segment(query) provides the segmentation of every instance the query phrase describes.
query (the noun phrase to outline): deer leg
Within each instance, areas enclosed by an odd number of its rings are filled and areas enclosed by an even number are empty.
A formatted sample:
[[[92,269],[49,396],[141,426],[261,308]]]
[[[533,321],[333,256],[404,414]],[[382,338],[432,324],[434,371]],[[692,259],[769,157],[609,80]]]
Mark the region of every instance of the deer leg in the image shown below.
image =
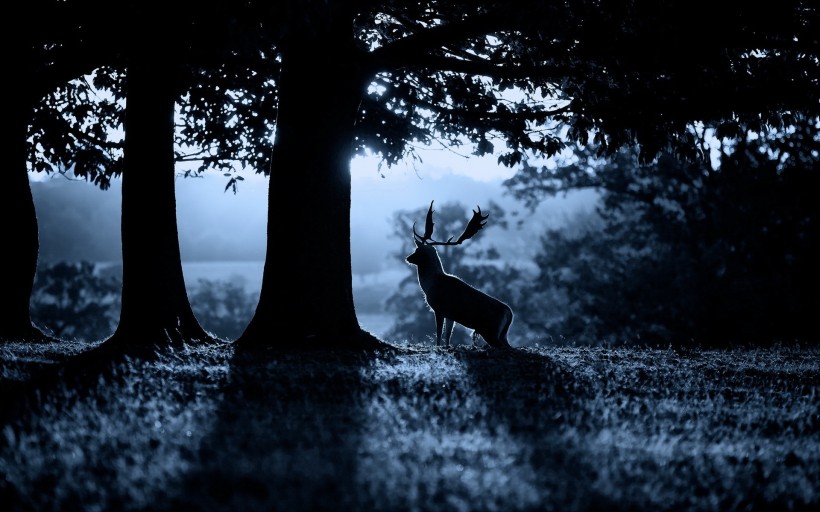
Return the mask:
[[[445,347],[449,348],[450,344],[450,340],[454,324],[453,320],[446,318],[444,322],[445,330]]]
[[[437,313],[435,314],[436,326],[436,347],[440,346],[442,330],[444,323],[444,317]],[[448,340],[449,342],[449,337]]]

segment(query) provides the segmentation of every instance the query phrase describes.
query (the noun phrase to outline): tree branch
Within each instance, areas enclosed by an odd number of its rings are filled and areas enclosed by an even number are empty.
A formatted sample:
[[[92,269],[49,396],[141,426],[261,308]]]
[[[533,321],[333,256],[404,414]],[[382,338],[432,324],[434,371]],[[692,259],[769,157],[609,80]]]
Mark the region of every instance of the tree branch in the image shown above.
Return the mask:
[[[499,19],[491,12],[474,15],[457,22],[448,23],[424,30],[381,47],[368,54],[368,63],[371,69],[376,71],[392,67],[393,63],[406,61],[415,56],[434,50],[439,49],[445,44],[460,42],[471,37],[478,37],[492,32],[499,29],[496,25]]]

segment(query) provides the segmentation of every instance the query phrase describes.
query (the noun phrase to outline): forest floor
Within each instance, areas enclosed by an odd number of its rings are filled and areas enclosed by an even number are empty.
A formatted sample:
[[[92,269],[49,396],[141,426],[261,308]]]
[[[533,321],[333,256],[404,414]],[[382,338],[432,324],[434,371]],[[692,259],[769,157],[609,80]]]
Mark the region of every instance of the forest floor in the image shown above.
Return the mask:
[[[414,345],[377,353],[314,352],[295,354],[236,354],[232,345],[185,348],[146,360],[133,358],[78,373],[73,379],[42,380],[33,376],[91,347],[81,344],[31,345],[8,343],[0,348],[0,501],[2,510],[119,510],[298,511],[317,510],[418,511],[631,510],[664,511],[817,510],[820,505],[820,347],[792,347],[674,350],[631,348],[535,347],[503,352],[461,346],[449,351]]]

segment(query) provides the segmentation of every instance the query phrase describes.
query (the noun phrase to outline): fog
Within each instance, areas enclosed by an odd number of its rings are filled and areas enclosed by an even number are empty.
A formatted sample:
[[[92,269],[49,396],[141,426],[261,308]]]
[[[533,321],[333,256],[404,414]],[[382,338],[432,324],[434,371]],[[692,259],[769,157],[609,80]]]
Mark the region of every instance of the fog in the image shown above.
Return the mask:
[[[393,236],[392,218],[395,211],[424,208],[433,200],[438,204],[454,201],[470,207],[497,202],[514,218],[523,220],[519,229],[512,229],[503,252],[513,258],[524,259],[532,238],[543,232],[545,227],[559,223],[574,211],[589,206],[589,196],[581,194],[572,198],[549,201],[535,216],[529,217],[517,202],[505,195],[501,183],[510,173],[509,169],[496,168],[482,161],[483,168],[474,165],[473,177],[466,176],[470,161],[456,159],[446,167],[434,164],[410,165],[379,171],[376,161],[354,162],[352,173],[351,237],[352,271],[358,275],[371,275],[395,269],[397,252],[410,250],[412,243],[411,233],[403,240]],[[228,179],[218,173],[196,178],[178,178],[176,183],[179,238],[183,262],[264,261],[265,251],[268,180],[260,175],[246,175],[235,194],[224,189]],[[31,184],[36,206],[40,231],[40,265],[62,261],[120,262],[121,258],[120,227],[121,179],[113,180],[110,190],[103,191],[84,181],[69,179],[61,175],[32,175]]]
[[[402,260],[412,249],[412,233],[400,238],[393,233],[393,219],[395,211],[424,209],[433,201],[439,206],[454,201],[471,208],[480,206],[486,209],[492,200],[505,210],[509,227],[501,230],[489,219],[485,235],[508,262],[531,262],[537,239],[546,229],[563,223],[577,211],[590,206],[590,194],[577,193],[567,198],[556,198],[546,201],[534,215],[528,215],[516,201],[504,194],[502,183],[512,172],[484,159],[464,159],[448,154],[448,158],[433,158],[431,162],[380,170],[376,160],[357,159],[352,166],[351,249],[354,297],[361,326],[381,336],[396,319],[383,309],[384,300],[397,291],[399,281],[412,270]],[[236,193],[225,189],[228,178],[218,173],[196,178],[178,177],[176,183],[178,233],[185,280],[190,294],[194,294],[202,280],[231,282],[240,285],[253,297],[260,291],[266,248],[268,179],[260,175],[245,176]],[[32,175],[30,180],[39,222],[41,268],[63,261],[72,262],[87,261],[95,263],[107,273],[121,273],[120,213],[122,180],[113,180],[110,190],[103,191],[84,181],[69,179],[62,175]],[[278,248],[287,252],[287,241]],[[276,222],[270,230],[275,237]],[[150,198],[146,198],[146,207],[150,209]]]

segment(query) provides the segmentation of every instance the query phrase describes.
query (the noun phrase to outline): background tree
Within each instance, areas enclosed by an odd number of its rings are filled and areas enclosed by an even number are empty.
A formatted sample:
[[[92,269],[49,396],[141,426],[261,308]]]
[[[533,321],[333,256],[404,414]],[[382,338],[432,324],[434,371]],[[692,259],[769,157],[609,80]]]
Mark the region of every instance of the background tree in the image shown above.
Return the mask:
[[[197,317],[203,327],[209,332],[221,339],[235,340],[242,334],[257,304],[258,296],[245,290],[245,284],[241,278],[233,278],[226,280],[219,280],[199,279],[191,296],[192,306]]]
[[[102,270],[90,262],[82,261],[75,262],[61,261],[38,270],[31,302],[32,319],[48,333],[60,339],[72,339],[90,342],[108,339],[117,327],[120,314],[122,281],[121,276]],[[192,308],[204,328],[218,338],[231,340],[238,337],[244,329],[256,305],[257,297],[246,290],[241,278],[226,280],[214,280],[200,279],[195,285],[191,294]]]
[[[769,343],[773,341],[817,341],[819,333],[813,317],[820,304],[815,292],[819,284],[820,216],[812,198],[820,177],[816,156],[820,145],[817,124],[810,123],[782,133],[745,139],[724,148],[717,169],[700,162],[686,163],[666,156],[651,166],[635,167],[630,155],[622,155],[610,162],[600,162],[588,153],[578,163],[551,171],[530,166],[505,184],[514,194],[533,205],[539,196],[590,186],[602,192],[598,209],[582,225],[547,231],[535,261],[542,272],[527,291],[526,313],[520,316],[542,335],[587,343],[630,343],[635,342],[689,344]],[[563,316],[548,321],[545,312],[563,308]]]

